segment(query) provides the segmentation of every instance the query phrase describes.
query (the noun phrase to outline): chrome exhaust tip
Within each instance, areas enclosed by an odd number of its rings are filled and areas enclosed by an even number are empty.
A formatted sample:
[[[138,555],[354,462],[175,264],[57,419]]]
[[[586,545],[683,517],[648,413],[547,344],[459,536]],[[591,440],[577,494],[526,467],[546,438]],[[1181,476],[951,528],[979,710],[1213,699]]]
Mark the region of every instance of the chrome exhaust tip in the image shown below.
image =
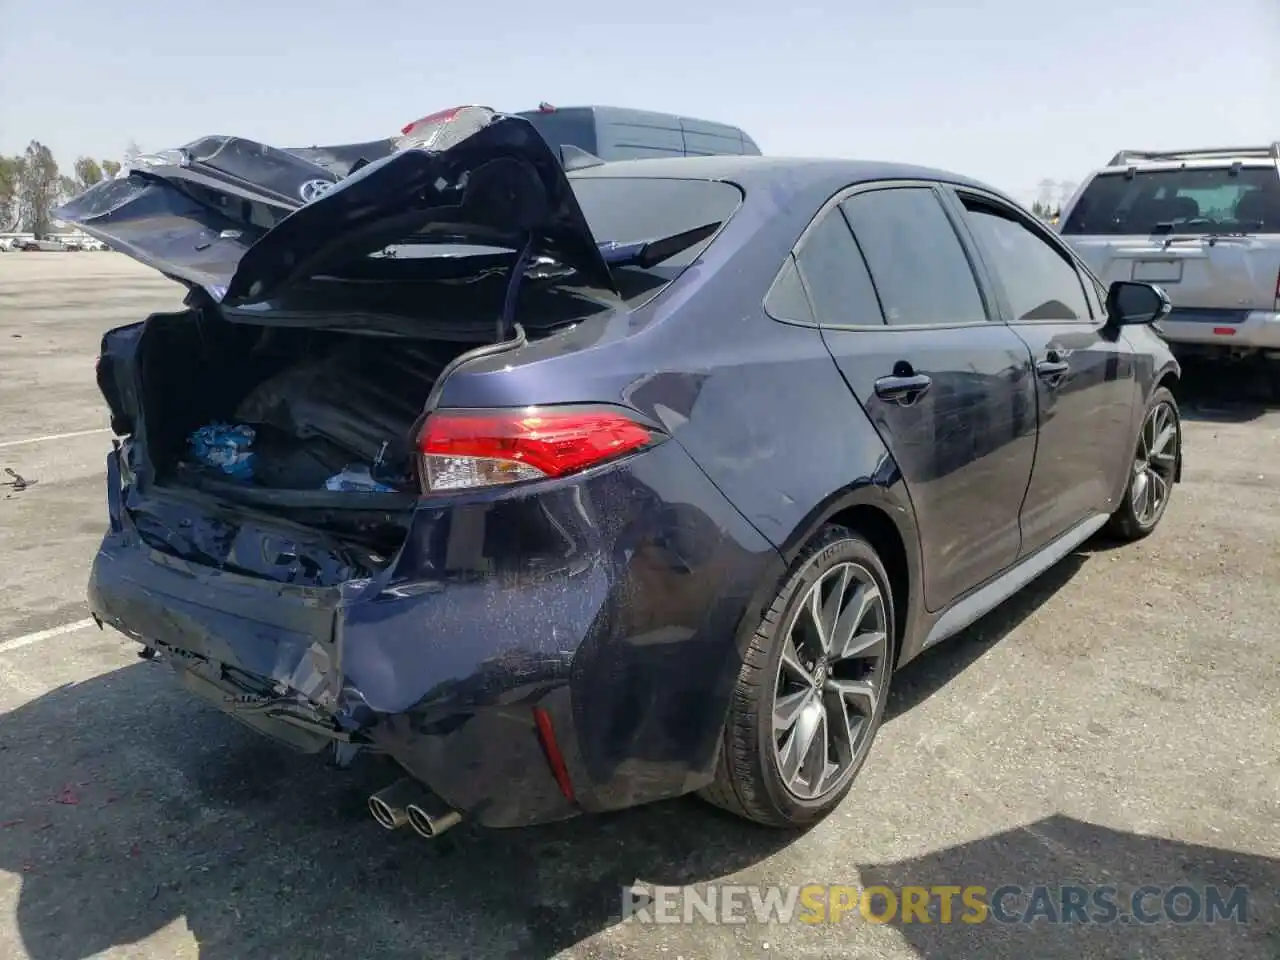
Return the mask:
[[[422,788],[410,778],[405,778],[368,797],[368,807],[372,816],[384,829],[395,830],[410,822],[406,807],[410,802],[418,799]]]
[[[406,809],[408,822],[414,831],[424,838],[429,839],[437,837],[459,823],[462,818],[460,813],[445,806],[438,801],[432,802],[411,803]]]

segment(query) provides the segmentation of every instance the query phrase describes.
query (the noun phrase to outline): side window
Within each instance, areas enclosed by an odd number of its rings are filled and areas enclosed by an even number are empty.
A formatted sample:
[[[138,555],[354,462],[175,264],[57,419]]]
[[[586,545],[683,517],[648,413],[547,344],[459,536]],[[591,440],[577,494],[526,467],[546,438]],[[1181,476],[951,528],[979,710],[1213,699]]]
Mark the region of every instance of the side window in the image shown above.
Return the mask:
[[[969,260],[951,222],[935,193],[929,188],[908,187],[872,191],[851,197],[841,204],[864,255],[883,307],[885,321],[891,325],[947,325],[984,322],[989,318]]]
[[[837,209],[832,209],[809,231],[796,257],[800,273],[819,323],[825,326],[846,325],[879,325],[884,322],[880,306],[863,258],[845,220]]]
[[[765,311],[774,319],[812,325],[815,321],[806,293],[798,274],[795,261],[792,256],[788,256],[766,296],[764,302]]]
[[[1058,321],[1088,320],[1092,317],[1082,280],[1074,265],[1060,252],[1020,220],[1015,213],[976,198],[962,197],[969,223],[1000,281],[1010,305],[1014,322],[1043,320]]]

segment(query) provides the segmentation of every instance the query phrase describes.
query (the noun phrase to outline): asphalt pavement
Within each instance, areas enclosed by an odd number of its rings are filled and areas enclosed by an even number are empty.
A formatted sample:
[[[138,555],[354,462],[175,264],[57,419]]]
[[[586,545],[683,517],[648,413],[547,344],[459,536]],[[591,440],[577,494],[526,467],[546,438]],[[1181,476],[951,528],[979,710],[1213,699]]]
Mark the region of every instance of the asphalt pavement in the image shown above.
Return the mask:
[[[537,829],[492,832],[464,824],[434,842],[381,830],[367,814],[366,797],[395,774],[375,761],[344,771],[285,751],[186,695],[165,665],[140,661],[135,644],[91,624],[84,598],[87,571],[105,525],[104,461],[111,437],[94,381],[94,358],[105,330],[179,304],[181,289],[117,254],[0,254],[0,693],[0,956],[15,960],[328,958],[665,957],[693,960],[746,957],[967,958],[1279,958],[1280,945],[1280,412],[1254,397],[1238,377],[1197,379],[1184,394],[1186,473],[1158,533],[1136,546],[1090,543],[1007,604],[897,677],[888,720],[851,795],[832,817],[800,837],[755,829],[691,798]],[[883,921],[887,899],[830,922],[831,910],[800,909],[790,922],[757,922],[751,904],[811,884],[827,887],[825,904],[877,885],[900,899],[908,888],[931,888],[930,912]],[[941,913],[939,888],[1022,889],[978,924]],[[623,920],[623,887],[668,885],[669,924],[660,910]],[[1121,909],[1063,914],[1064,885],[1099,906],[1113,887]],[[1237,891],[1243,917],[1204,918],[1209,891]],[[746,915],[705,907],[736,890]],[[1133,915],[1131,891],[1147,886],[1144,916]]]

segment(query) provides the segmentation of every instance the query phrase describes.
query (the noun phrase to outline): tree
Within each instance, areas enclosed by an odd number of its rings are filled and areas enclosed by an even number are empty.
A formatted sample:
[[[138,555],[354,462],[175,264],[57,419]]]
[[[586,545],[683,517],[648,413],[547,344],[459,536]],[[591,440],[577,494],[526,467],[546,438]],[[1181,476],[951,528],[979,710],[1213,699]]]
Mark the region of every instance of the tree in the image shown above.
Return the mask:
[[[16,227],[19,219],[18,202],[19,189],[23,171],[23,156],[0,156],[0,229],[8,230]]]
[[[134,160],[138,157],[142,155],[142,149],[135,140],[130,139],[126,145],[123,159],[126,166],[131,166]]]
[[[1032,210],[1033,214],[1038,217],[1044,217],[1046,214],[1046,207],[1038,200],[1033,203]]]
[[[81,156],[76,161],[74,166],[75,178],[78,185],[78,192],[82,192],[100,181],[104,178],[103,170],[96,160],[87,156]]]
[[[1048,206],[1052,201],[1056,183],[1054,180],[1046,178],[1040,181],[1038,185],[1039,189],[1039,199],[1042,205]]]
[[[23,156],[23,165],[18,190],[18,202],[19,218],[24,226],[38,236],[43,236],[49,231],[51,224],[51,212],[56,203],[59,189],[61,185],[57,163],[48,147],[34,140],[28,144]]]
[[[72,177],[63,175],[58,177],[57,201],[59,204],[64,203],[75,197],[84,190],[79,181]]]
[[[121,164],[115,160],[102,160],[101,169],[104,175],[108,179],[115,179],[121,168]]]

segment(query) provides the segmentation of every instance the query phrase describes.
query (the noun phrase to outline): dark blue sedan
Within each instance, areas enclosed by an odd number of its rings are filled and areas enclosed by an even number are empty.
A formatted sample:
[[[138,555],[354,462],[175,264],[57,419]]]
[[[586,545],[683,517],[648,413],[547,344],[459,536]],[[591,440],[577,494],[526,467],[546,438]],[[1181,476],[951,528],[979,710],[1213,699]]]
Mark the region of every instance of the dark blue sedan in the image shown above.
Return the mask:
[[[500,828],[631,806],[695,791],[746,818],[781,827],[810,824],[839,804],[873,745],[896,668],[988,612],[1104,527],[1129,540],[1157,526],[1182,468],[1176,363],[1153,327],[1169,309],[1162,291],[1142,283],[1101,284],[1053,233],[1002,194],[962,176],[896,164],[747,157],[563,163],[525,120],[473,109],[442,115],[440,136],[337,175],[290,153],[239,138],[209,137],[83,193],[58,215],[189,287],[185,308],[106,333],[96,374],[119,438],[107,461],[109,530],[94,563],[88,592],[93,614],[174,667],[185,686],[241,721],[304,751],[390,755],[405,773],[369,803],[381,824],[433,836],[464,818]]]

